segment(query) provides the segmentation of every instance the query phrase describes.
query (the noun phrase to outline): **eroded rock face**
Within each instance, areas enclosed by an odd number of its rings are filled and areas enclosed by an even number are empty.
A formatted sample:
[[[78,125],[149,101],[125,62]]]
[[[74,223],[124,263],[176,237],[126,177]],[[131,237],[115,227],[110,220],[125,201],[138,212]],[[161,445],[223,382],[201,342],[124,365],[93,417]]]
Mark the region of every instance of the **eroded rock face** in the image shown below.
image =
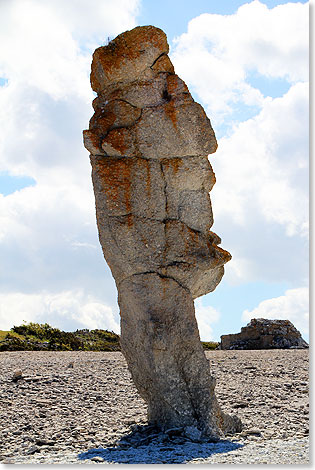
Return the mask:
[[[84,131],[84,145],[90,152],[99,236],[105,258],[109,265],[117,285],[121,319],[121,345],[134,381],[142,397],[147,401],[149,408],[148,421],[161,427],[194,427],[206,438],[216,439],[224,433],[239,430],[241,425],[238,419],[226,415],[220,410],[214,392],[214,382],[200,342],[194,310],[193,299],[215,289],[224,274],[224,265],[230,258],[230,254],[218,246],[220,238],[210,230],[213,222],[209,192],[216,180],[207,156],[216,151],[217,143],[210,122],[201,106],[193,100],[186,85],[176,74],[168,56],[168,46],[165,34],[159,29],[152,26],[135,28],[120,35],[106,46],[98,48],[93,55],[91,82],[93,90],[98,93],[93,105],[95,112],[90,122],[89,130]]]
[[[282,349],[297,348],[299,349],[308,348],[308,345],[299,332],[289,320],[273,320],[260,318],[258,319],[252,319],[246,326],[241,328],[241,332],[237,334],[221,335],[221,349],[239,349],[248,350],[271,349]]]

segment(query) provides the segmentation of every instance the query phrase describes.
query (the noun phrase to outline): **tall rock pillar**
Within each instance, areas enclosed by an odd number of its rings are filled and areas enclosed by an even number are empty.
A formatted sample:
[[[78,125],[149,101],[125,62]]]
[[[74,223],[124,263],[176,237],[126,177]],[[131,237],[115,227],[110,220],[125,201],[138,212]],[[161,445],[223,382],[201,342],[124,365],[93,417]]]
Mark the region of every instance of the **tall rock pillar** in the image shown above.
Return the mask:
[[[95,50],[92,63],[91,84],[97,96],[93,102],[95,112],[90,121],[89,130],[84,131],[84,143],[90,154],[99,236],[105,259],[109,265],[117,285],[121,319],[121,346],[137,389],[148,405],[148,420],[161,428],[180,427],[187,429],[197,429],[201,436],[216,440],[225,433],[241,430],[239,418],[228,416],[221,411],[214,393],[215,382],[210,373],[209,365],[202,348],[195,316],[193,299],[214,290],[224,274],[224,264],[231,258],[229,253],[218,246],[220,238],[210,230],[213,222],[209,192],[216,180],[207,156],[216,151],[217,145],[213,129],[202,107],[194,101],[185,83],[175,74],[173,66],[167,54],[169,50],[166,37],[162,30],[151,26],[143,26],[121,34],[107,45]]]

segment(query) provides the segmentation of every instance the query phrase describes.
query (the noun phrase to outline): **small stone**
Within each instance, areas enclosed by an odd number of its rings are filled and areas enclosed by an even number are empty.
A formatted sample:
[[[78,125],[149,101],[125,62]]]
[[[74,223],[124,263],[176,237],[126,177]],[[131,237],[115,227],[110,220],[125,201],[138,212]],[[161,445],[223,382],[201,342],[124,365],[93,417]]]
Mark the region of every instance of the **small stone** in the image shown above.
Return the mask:
[[[200,430],[194,426],[188,426],[186,427],[185,428],[185,436],[194,442],[199,442],[201,438],[202,434]]]
[[[37,445],[42,446],[52,446],[57,442],[54,440],[42,439],[38,439],[35,441]]]
[[[27,455],[32,455],[38,452],[40,452],[40,448],[36,446],[31,446],[26,452]]]
[[[130,428],[132,432],[136,432],[141,430],[141,428],[137,423],[136,425],[133,421],[132,424],[131,423]]]
[[[104,459],[103,458],[99,456],[94,456],[96,457],[93,457],[89,460],[96,462],[100,462],[98,463],[104,462]]]
[[[182,428],[172,428],[165,430],[165,434],[169,436],[180,435],[182,434],[183,430]]]
[[[188,438],[186,437],[184,437],[176,436],[172,438],[172,443],[175,444],[182,444],[186,443]]]
[[[16,369],[13,374],[12,381],[16,382],[17,381],[23,378],[22,375],[22,370],[20,369]]]
[[[253,428],[253,429],[246,430],[245,433],[248,435],[252,435],[261,436],[261,431],[258,429]]]
[[[37,382],[41,380],[42,379],[44,378],[41,376],[29,376],[24,378],[25,382]]]
[[[244,408],[248,407],[248,403],[246,402],[245,402],[241,401],[243,402],[238,402],[232,405],[234,409],[235,408]]]

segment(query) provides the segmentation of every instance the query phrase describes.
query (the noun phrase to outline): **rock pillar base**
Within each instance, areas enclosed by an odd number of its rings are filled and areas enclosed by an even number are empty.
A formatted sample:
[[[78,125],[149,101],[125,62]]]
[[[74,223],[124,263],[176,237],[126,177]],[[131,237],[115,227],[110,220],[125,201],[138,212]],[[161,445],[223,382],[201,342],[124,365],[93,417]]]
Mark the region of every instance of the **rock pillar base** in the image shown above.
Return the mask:
[[[200,431],[200,436],[216,441],[227,432],[234,432],[240,430],[240,421],[235,417],[227,417],[220,409],[214,393],[215,380],[210,374],[210,369],[201,344],[191,294],[176,281],[170,278],[162,277],[155,273],[133,275],[118,285],[121,320],[121,346],[137,389],[148,405],[148,421],[163,430],[174,427],[185,428],[192,426]]]

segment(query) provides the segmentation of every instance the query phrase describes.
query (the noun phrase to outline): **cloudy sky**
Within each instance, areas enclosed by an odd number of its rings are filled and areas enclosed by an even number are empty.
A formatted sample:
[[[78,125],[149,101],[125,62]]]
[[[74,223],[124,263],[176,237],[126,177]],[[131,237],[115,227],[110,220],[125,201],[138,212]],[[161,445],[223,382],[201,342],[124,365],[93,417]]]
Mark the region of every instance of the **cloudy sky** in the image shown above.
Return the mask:
[[[89,156],[82,143],[82,130],[87,128],[91,116],[93,95],[89,82],[91,56],[95,48],[124,31],[139,25],[154,24],[166,32],[170,45],[170,55],[178,75],[185,80],[195,100],[202,104],[210,118],[218,139],[219,149],[210,159],[218,181],[211,193],[215,221],[212,229],[222,237],[222,244],[233,256],[221,283],[214,292],[195,301],[202,340],[219,340],[221,334],[237,332],[253,317],[290,319],[308,341],[308,1],[286,2],[282,0],[188,0],[67,0],[0,0],[0,248],[1,252],[0,329],[7,329],[24,321],[47,322],[66,331],[81,328],[104,328],[119,332],[119,318],[115,285],[101,252],[96,229],[94,199],[91,182]]]

